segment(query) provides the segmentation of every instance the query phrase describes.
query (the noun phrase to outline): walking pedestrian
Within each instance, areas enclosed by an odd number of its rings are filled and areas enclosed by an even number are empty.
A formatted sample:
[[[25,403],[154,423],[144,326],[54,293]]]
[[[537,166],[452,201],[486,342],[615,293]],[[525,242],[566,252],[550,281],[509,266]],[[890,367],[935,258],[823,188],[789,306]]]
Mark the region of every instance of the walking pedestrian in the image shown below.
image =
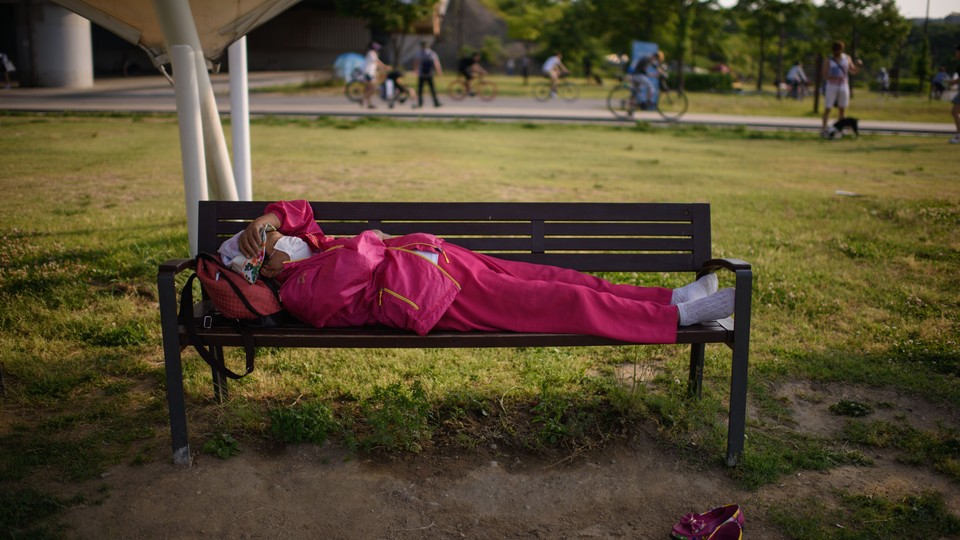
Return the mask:
[[[822,120],[822,137],[830,138],[831,133],[827,126],[832,106],[838,108],[839,120],[844,120],[850,97],[849,78],[851,74],[856,74],[859,70],[859,62],[855,62],[850,56],[844,53],[844,43],[840,41],[835,41],[832,46],[832,55],[823,66],[823,75],[826,82],[824,89],[825,102]]]
[[[428,85],[435,108],[442,106],[437,97],[434,82],[434,75],[438,76],[442,76],[442,68],[437,55],[431,48],[429,44],[426,40],[421,40],[421,51],[415,60],[415,68],[418,74],[418,84],[417,88],[418,108],[423,106],[423,95],[424,85]]]

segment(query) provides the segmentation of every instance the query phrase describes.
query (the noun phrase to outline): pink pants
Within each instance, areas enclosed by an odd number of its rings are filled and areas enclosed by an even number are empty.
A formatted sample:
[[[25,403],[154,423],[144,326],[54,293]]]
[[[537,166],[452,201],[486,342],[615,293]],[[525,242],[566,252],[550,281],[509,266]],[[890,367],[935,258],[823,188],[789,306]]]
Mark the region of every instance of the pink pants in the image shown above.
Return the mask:
[[[462,288],[456,299],[434,328],[461,331],[475,330],[588,334],[639,343],[675,343],[678,321],[678,309],[670,304],[672,289],[615,284],[581,272],[549,266],[502,260],[481,254],[448,243],[443,246],[447,256],[440,256],[440,265],[458,281]]]

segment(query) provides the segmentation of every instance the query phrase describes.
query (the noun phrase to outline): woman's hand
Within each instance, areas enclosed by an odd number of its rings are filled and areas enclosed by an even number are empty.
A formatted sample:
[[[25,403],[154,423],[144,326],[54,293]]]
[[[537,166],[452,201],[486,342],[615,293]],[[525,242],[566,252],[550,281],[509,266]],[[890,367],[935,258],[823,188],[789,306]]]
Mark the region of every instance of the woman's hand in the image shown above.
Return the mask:
[[[268,213],[257,218],[248,225],[238,240],[238,246],[240,250],[246,257],[251,258],[255,257],[259,252],[262,246],[260,239],[260,230],[269,224],[275,228],[279,228],[281,224],[278,216],[272,213]]]
[[[284,236],[278,232],[274,231],[267,234],[266,247],[266,253],[267,259],[260,268],[260,274],[265,277],[270,278],[276,277],[282,270],[285,262],[290,261],[290,256],[286,253],[275,249],[276,242]]]

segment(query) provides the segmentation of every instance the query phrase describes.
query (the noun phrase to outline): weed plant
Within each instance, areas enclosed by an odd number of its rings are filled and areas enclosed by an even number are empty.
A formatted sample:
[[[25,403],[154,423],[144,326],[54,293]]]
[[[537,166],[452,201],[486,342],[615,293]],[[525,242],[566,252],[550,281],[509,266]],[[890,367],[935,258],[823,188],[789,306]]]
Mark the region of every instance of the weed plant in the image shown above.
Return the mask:
[[[835,439],[791,430],[790,412],[774,390],[795,380],[886,388],[955,409],[960,403],[958,324],[960,187],[956,179],[956,155],[942,137],[865,137],[826,142],[812,135],[741,130],[624,128],[620,127],[264,118],[252,123],[254,197],[263,201],[297,198],[357,201],[683,201],[711,203],[714,255],[746,259],[755,269],[747,444],[743,462],[729,473],[747,487],[763,486],[798,471],[870,464],[869,448],[882,447],[902,452],[903,462],[957,479],[956,430],[932,432],[859,421]],[[176,120],[171,116],[0,115],[0,178],[4,224],[0,257],[0,353],[4,392],[0,399],[0,493],[4,493],[1,530],[42,534],[45,526],[21,517],[32,508],[53,512],[66,502],[44,494],[41,487],[59,477],[78,482],[95,479],[112,464],[170,460],[155,275],[161,261],[188,255]],[[686,349],[678,346],[612,348],[453,350],[261,350],[256,373],[234,385],[226,404],[212,403],[209,368],[191,351],[184,352],[191,444],[221,455],[260,444],[333,440],[361,452],[488,451],[491,445],[565,458],[652,427],[690,462],[719,466],[724,453],[730,352],[721,346],[708,347],[703,399],[686,400]],[[674,287],[693,277],[670,274],[608,274],[619,283]],[[944,518],[934,494],[908,504]],[[870,509],[875,502],[838,496],[848,508]],[[241,351],[230,351],[227,362],[243,362]],[[930,533],[952,535],[950,526]]]

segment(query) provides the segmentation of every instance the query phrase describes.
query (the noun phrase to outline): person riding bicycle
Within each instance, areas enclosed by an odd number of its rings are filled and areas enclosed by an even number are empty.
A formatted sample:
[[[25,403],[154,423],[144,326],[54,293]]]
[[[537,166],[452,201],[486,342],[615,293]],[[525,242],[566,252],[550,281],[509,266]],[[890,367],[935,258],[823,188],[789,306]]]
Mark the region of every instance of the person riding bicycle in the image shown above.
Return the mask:
[[[789,93],[790,96],[796,99],[802,99],[801,87],[805,88],[808,84],[808,79],[799,60],[789,70],[786,76],[786,81],[790,88]]]
[[[472,87],[472,79],[479,76],[485,75],[487,72],[480,65],[481,54],[476,52],[471,55],[463,58],[458,63],[458,71],[465,80],[466,91],[469,96],[474,96],[475,93]]]
[[[638,57],[628,71],[638,104],[641,109],[646,110],[655,106],[655,97],[658,86],[654,86],[654,81],[659,82],[659,78],[663,72],[664,57],[663,52],[658,50],[657,52],[651,55]]]
[[[542,73],[551,80],[551,90],[550,97],[556,97],[557,88],[560,78],[568,74],[570,72],[562,62],[562,53],[558,52],[547,59],[542,66]]]
[[[386,71],[387,67],[379,58],[380,44],[372,41],[364,60],[363,69],[365,85],[365,89],[361,103],[361,107],[365,106],[371,109],[376,108],[372,102],[372,98],[376,91],[380,76],[381,71]]]

